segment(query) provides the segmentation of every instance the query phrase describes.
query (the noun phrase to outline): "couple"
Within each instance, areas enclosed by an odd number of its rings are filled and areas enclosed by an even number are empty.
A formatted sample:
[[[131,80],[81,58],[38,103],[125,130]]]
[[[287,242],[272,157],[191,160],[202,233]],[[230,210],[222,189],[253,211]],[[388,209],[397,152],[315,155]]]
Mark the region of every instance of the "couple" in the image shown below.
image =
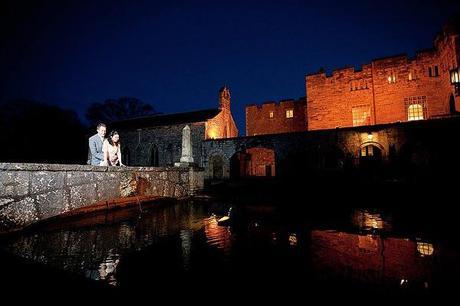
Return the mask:
[[[106,125],[100,122],[97,127],[97,134],[96,134],[89,138],[89,144],[90,156],[89,160],[91,165],[98,166],[124,166],[121,159],[121,152],[120,139],[119,135],[117,131],[111,131],[108,138],[105,138],[106,130]]]

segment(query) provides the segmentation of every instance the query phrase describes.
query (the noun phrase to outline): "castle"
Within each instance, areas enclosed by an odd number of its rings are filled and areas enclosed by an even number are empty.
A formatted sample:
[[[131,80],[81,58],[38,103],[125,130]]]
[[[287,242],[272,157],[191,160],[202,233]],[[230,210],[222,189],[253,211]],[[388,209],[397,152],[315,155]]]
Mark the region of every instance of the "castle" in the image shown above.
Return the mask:
[[[436,37],[433,48],[417,52],[414,58],[409,58],[406,54],[376,59],[358,69],[351,67],[333,71],[331,76],[322,71],[307,75],[305,79],[306,99],[282,101],[277,104],[273,102],[256,105],[247,105],[246,110],[246,136],[255,136],[255,135],[362,126],[431,119],[451,116],[460,111],[459,68],[460,54],[459,26],[452,23],[445,26],[442,32]]]
[[[302,177],[319,173],[374,173],[383,169],[389,174],[413,176],[413,169],[460,169],[456,154],[460,145],[451,139],[457,139],[460,126],[460,81],[459,70],[460,54],[459,25],[449,24],[436,38],[432,49],[417,52],[414,58],[401,55],[377,59],[357,70],[350,68],[338,69],[328,76],[323,70],[305,77],[306,97],[295,100],[286,100],[246,106],[246,137],[238,137],[238,131],[231,112],[230,90],[224,86],[219,92],[219,108],[185,113],[137,118],[116,123],[114,127],[118,129],[124,142],[123,159],[127,165],[148,166],[171,166],[180,160],[182,131],[185,126],[190,126],[193,157],[195,164],[205,169],[205,178],[216,180],[251,176],[284,177]]]

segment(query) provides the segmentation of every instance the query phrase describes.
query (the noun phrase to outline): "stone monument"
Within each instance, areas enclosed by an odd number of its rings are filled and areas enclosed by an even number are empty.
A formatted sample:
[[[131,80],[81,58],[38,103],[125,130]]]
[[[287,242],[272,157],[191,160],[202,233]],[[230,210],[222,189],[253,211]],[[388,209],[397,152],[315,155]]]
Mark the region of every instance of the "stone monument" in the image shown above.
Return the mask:
[[[192,147],[191,136],[191,132],[190,127],[187,125],[183,128],[182,133],[182,149],[180,161],[180,162],[174,164],[178,167],[183,166],[190,166],[194,165],[193,152]]]

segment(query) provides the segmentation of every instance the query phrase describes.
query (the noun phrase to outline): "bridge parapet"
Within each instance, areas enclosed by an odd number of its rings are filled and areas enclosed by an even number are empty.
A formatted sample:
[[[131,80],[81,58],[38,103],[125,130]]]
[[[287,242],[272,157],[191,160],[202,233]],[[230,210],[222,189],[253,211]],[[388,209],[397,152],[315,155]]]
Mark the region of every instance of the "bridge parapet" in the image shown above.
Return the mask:
[[[117,201],[126,203],[130,201],[149,200],[162,197],[179,199],[191,196],[197,191],[203,188],[203,171],[199,168],[177,167],[106,167],[83,165],[35,164],[0,163],[0,232],[15,230],[49,218],[87,209],[94,206],[115,205]]]

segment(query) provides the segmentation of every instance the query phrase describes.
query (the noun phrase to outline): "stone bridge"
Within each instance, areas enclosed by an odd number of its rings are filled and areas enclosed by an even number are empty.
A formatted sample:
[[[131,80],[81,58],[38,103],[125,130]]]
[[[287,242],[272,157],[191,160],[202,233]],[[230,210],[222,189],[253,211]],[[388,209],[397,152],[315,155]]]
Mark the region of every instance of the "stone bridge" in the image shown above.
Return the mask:
[[[263,135],[235,138],[211,140],[204,141],[202,157],[205,174],[205,179],[214,179],[227,178],[241,174],[242,163],[248,163],[252,168],[250,175],[262,175],[269,173],[269,176],[286,177],[296,174],[301,175],[308,171],[335,170],[342,170],[346,168],[358,168],[365,163],[378,161],[385,166],[396,162],[420,165],[425,164],[438,165],[449,162],[458,164],[458,159],[453,151],[459,147],[460,117],[452,118],[369,126],[279,134]],[[244,161],[241,155],[253,156]],[[257,163],[262,164],[262,170],[258,171],[257,167]],[[266,172],[263,168],[264,164],[270,168]],[[262,156],[257,160],[253,160],[258,154]]]
[[[191,196],[198,190],[203,189],[203,172],[200,168],[177,167],[105,167],[82,165],[32,164],[20,164],[0,163],[0,232],[15,230],[49,218],[61,215],[66,215],[144,202],[160,198],[173,198],[178,199]]]

